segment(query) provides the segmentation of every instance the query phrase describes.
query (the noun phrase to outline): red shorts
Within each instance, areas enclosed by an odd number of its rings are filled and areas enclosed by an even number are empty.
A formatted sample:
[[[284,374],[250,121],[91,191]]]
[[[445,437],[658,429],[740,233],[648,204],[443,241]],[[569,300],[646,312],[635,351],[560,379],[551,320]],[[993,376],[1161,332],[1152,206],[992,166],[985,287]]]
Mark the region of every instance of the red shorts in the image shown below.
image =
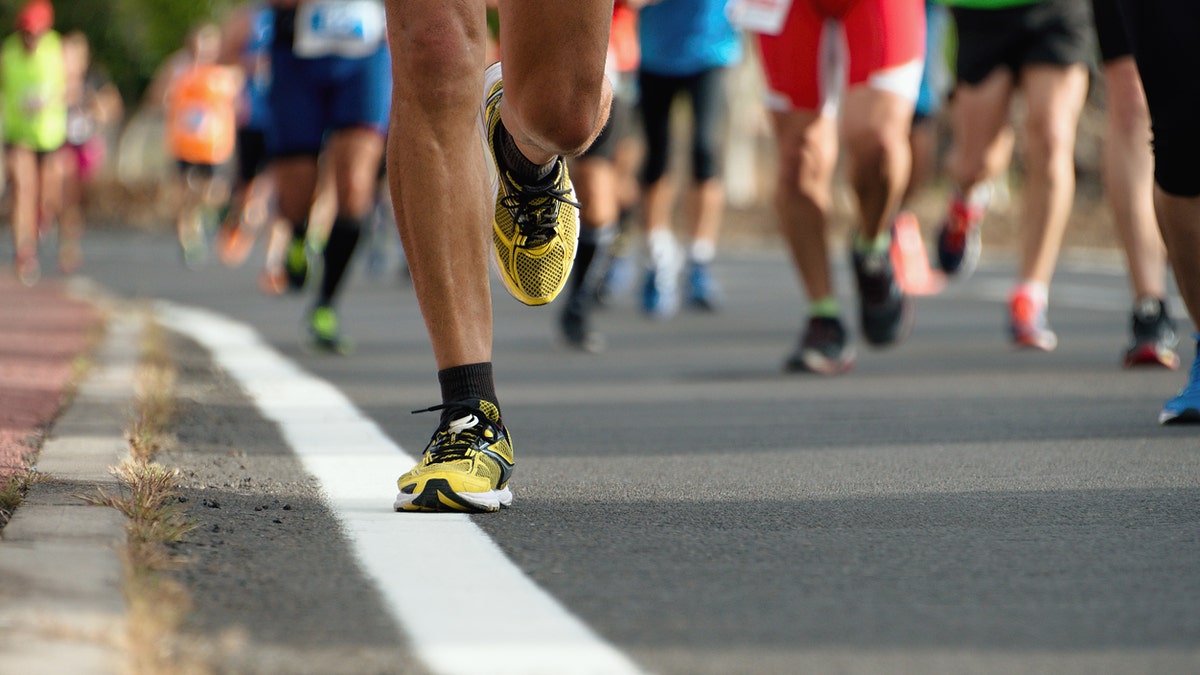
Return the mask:
[[[917,100],[925,45],[924,0],[793,0],[780,35],[759,35],[758,39],[772,108],[778,110],[795,109],[817,111],[829,102],[829,93],[838,90],[844,81],[851,87],[866,84]]]

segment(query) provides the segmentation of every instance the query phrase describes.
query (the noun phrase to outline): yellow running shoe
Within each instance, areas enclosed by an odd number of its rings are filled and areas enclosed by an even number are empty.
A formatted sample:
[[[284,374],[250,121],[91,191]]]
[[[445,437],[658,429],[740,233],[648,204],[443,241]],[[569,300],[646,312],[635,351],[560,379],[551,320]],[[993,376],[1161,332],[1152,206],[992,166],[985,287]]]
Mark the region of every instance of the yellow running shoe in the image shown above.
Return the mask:
[[[510,436],[500,422],[498,407],[478,398],[435,406],[418,412],[445,411],[440,425],[433,435],[419,463],[397,480],[399,492],[394,503],[395,511],[433,511],[492,512],[511,505],[512,494],[507,485],[514,467],[513,452]]]
[[[494,142],[496,128],[500,123],[500,103],[503,92],[500,63],[496,62],[485,71],[485,94],[480,117],[481,133],[491,158],[492,184],[496,204],[493,225],[494,252],[499,275],[511,295],[526,305],[544,305],[553,300],[565,286],[575,257],[579,230],[579,208],[563,157],[558,157],[551,175],[543,185],[519,185],[505,168]]]

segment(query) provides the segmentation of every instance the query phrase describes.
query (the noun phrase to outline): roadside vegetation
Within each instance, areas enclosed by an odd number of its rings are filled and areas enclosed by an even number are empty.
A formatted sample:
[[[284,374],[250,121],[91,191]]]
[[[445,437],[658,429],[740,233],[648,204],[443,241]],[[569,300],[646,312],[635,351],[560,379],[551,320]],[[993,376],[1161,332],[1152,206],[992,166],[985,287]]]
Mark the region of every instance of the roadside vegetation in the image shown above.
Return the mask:
[[[127,517],[127,545],[122,554],[125,570],[124,591],[128,607],[128,644],[129,670],[136,675],[160,675],[168,673],[203,673],[207,670],[183,657],[177,634],[191,607],[191,599],[185,587],[169,575],[186,562],[172,552],[171,546],[196,527],[185,516],[180,500],[177,469],[165,467],[155,462],[155,457],[170,441],[170,424],[175,412],[174,393],[177,374],[164,332],[148,313],[145,318],[140,361],[135,378],[135,412],[127,435],[130,456],[112,471],[121,487],[114,495],[103,490],[82,497],[89,503],[114,508]]]

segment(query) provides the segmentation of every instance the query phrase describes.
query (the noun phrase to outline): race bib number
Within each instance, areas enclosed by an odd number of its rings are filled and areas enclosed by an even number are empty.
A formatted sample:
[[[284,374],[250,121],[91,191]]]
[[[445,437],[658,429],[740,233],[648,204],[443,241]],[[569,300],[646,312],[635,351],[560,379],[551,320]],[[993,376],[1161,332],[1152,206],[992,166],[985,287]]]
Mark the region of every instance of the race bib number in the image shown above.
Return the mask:
[[[175,118],[174,132],[181,138],[194,139],[204,138],[210,133],[213,123],[213,116],[211,112],[200,106],[190,105],[181,110]]]
[[[361,58],[374,53],[384,39],[385,27],[385,12],[381,0],[315,0],[301,3],[297,9],[293,50],[297,57],[312,58],[336,55],[351,58]]]
[[[745,30],[761,34],[778,35],[782,32],[791,4],[793,0],[731,0],[727,6],[727,15],[731,22],[736,26]]]

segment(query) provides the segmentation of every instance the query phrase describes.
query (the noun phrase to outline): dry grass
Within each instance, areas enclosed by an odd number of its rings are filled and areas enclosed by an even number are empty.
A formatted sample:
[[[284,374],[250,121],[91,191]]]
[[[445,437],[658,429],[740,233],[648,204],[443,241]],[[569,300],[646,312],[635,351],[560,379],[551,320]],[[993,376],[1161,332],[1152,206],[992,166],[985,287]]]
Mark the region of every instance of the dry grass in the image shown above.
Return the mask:
[[[17,473],[0,478],[0,529],[11,519],[13,513],[21,503],[30,486],[43,479],[43,475],[30,467],[22,470]]]
[[[99,490],[97,495],[83,497],[87,502],[117,509],[127,518],[127,545],[123,553],[125,568],[125,594],[129,609],[128,624],[129,670],[136,675],[156,675],[183,673],[204,673],[208,669],[182,655],[178,633],[192,605],[187,589],[169,575],[187,562],[172,552],[171,545],[182,540],[197,525],[188,520],[180,504],[178,485],[179,471],[155,463],[154,458],[169,440],[169,428],[175,411],[174,398],[176,372],[167,341],[160,326],[147,314],[144,323],[141,357],[135,380],[136,410],[128,434],[130,457],[112,471],[122,486],[116,495]]]

